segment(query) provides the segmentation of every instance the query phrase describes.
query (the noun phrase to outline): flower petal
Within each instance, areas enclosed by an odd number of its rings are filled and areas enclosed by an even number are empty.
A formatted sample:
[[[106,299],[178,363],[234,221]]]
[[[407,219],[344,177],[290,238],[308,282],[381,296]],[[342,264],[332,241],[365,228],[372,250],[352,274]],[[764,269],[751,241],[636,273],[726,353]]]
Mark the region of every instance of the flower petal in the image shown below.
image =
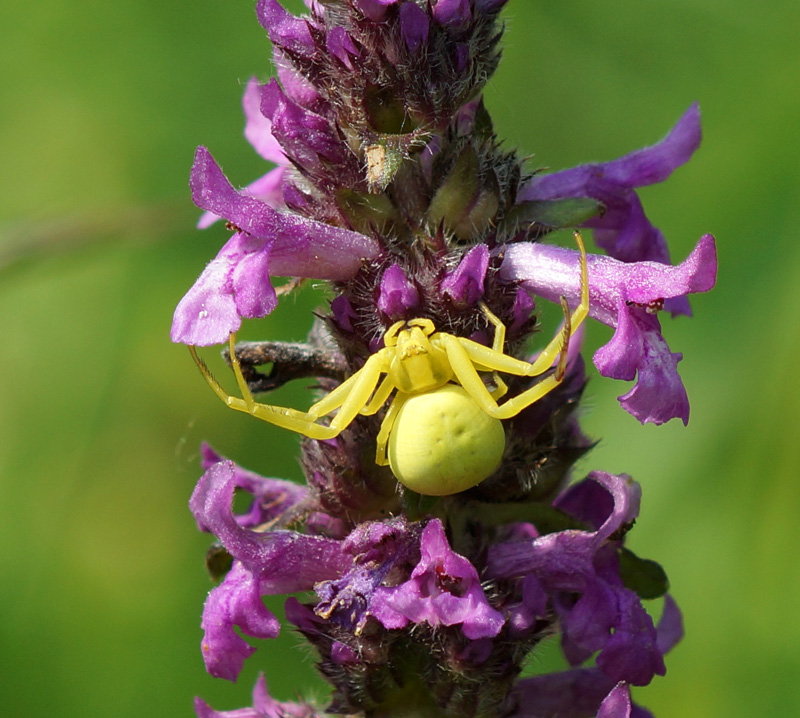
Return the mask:
[[[377,244],[363,235],[292,214],[278,212],[263,201],[234,190],[208,151],[202,147],[197,151],[191,182],[195,202],[202,208],[227,219],[240,228],[207,267],[176,309],[171,335],[173,341],[202,346],[225,342],[230,333],[238,330],[242,317],[251,318],[265,316],[277,306],[277,297],[269,280],[270,276],[289,276],[339,280],[350,279],[365,259],[375,258],[379,252]]]
[[[302,534],[293,531],[277,530],[266,533],[256,532],[241,526],[232,513],[231,505],[238,475],[231,461],[221,461],[211,466],[200,479],[190,501],[190,507],[197,523],[216,536],[228,552],[260,580],[259,589],[262,595],[310,590],[316,582],[337,577],[350,563],[350,559],[342,553],[340,541]]]
[[[344,28],[340,26],[336,26],[330,30],[326,38],[326,48],[330,54],[337,58],[351,71],[355,70],[354,60],[359,58],[361,53],[351,37]]]
[[[716,281],[717,258],[714,237],[704,234],[686,260],[676,267],[657,262],[624,262],[605,256],[591,255],[587,258],[590,300],[589,315],[616,329],[611,341],[594,355],[595,364],[602,375],[627,380],[637,379],[637,385],[620,400],[624,408],[643,422],[663,423],[675,417],[688,421],[688,400],[676,368],[680,355],[671,353],[661,334],[659,321],[654,315],[667,299],[710,290]],[[579,253],[574,250],[537,243],[522,242],[506,246],[500,279],[518,282],[531,293],[555,302],[563,295],[571,306],[578,304],[580,293],[580,272]]]
[[[242,233],[236,233],[222,248],[216,258],[208,264],[196,282],[178,304],[174,313],[171,335],[172,341],[191,345],[206,346],[226,341],[230,333],[237,331],[241,323],[241,315],[238,310],[232,278],[237,265],[244,252],[243,245],[248,242]],[[267,283],[262,289],[262,306],[274,305],[278,302],[271,284]],[[264,247],[262,251],[267,254],[269,247]]]
[[[458,307],[463,308],[473,306],[484,294],[484,284],[489,262],[489,252],[486,244],[478,244],[468,251],[464,256],[456,269],[445,276],[440,285],[440,292],[446,296]]]
[[[243,99],[243,108],[246,120],[244,135],[259,155],[265,159],[279,165],[287,165],[286,157],[280,145],[272,132],[272,121],[261,112],[261,83],[255,78],[251,78],[248,82]]]
[[[453,29],[462,29],[469,23],[472,18],[472,14],[469,0],[437,0],[433,8],[433,18],[440,24]]]
[[[631,702],[630,691],[628,687],[624,682],[619,682],[612,690],[603,701],[597,713],[597,718],[630,718],[631,712]]]
[[[378,309],[392,320],[396,321],[406,317],[419,305],[419,293],[415,285],[410,282],[402,268],[396,262],[386,269],[381,278],[377,303]]]
[[[303,704],[275,701],[269,694],[263,673],[260,674],[252,694],[253,706],[249,707],[227,711],[215,711],[199,698],[195,700],[195,709],[197,718],[322,718],[320,714],[313,710],[309,705]]]
[[[275,209],[282,204],[282,189],[283,179],[288,162],[279,143],[272,133],[272,121],[261,112],[261,83],[255,78],[251,78],[247,85],[243,98],[243,108],[246,120],[244,134],[257,153],[267,160],[280,166],[272,170],[243,189],[243,193],[260,199]],[[198,228],[203,229],[222,218],[211,212],[204,212],[198,223]]]
[[[417,52],[421,47],[427,43],[430,29],[430,22],[428,14],[424,11],[416,3],[405,3],[400,6],[399,17],[401,33],[407,48],[412,53]]]
[[[511,696],[512,709],[508,714],[510,718],[594,718],[603,700],[615,686],[614,682],[597,669],[582,668],[528,678],[518,681],[515,685]]]
[[[212,676],[235,681],[246,659],[256,650],[237,634],[233,627],[238,626],[246,635],[263,639],[277,637],[281,626],[273,614],[266,609],[262,601],[258,578],[248,571],[237,560],[226,576],[223,582],[212,590],[205,603],[201,625],[204,631],[201,647],[206,669]]]
[[[286,513],[294,510],[309,498],[310,492],[308,487],[288,480],[262,477],[233,463],[233,482],[236,487],[244,490],[253,496],[253,501],[248,511],[243,514],[236,514],[235,519],[240,526],[252,528],[274,520]],[[203,461],[203,468],[207,470],[220,461],[228,461],[207,444],[203,444],[201,450]],[[200,524],[199,528],[202,532],[210,530],[205,526]]]
[[[684,627],[681,612],[674,600],[668,593],[665,597],[663,610],[661,618],[656,628],[657,632],[657,639],[659,650],[664,654],[668,653],[682,638],[684,634]]]
[[[312,57],[317,49],[307,23],[303,18],[298,18],[287,11],[275,0],[259,0],[256,11],[259,22],[267,31],[271,42],[277,47],[296,55],[306,58]]]
[[[518,193],[517,201],[546,200],[573,197],[589,197],[600,201],[607,207],[604,216],[587,221],[585,225],[596,229],[596,242],[612,256],[623,261],[651,260],[665,263],[669,261],[669,253],[662,233],[648,221],[634,188],[663,181],[678,167],[687,162],[700,144],[701,134],[699,106],[695,103],[686,112],[667,136],[658,144],[633,152],[609,163],[589,164],[550,174],[534,176]]]
[[[410,622],[428,624],[432,626],[461,624],[464,635],[472,640],[497,636],[506,619],[490,606],[483,591],[476,569],[467,559],[452,551],[447,541],[441,521],[435,518],[427,524],[420,539],[421,560],[413,571],[409,580],[396,587],[376,589],[370,608],[371,613],[387,628],[402,628]]]
[[[636,377],[636,383],[630,391],[618,398],[622,407],[643,423],[663,424],[673,418],[680,418],[684,424],[688,423],[690,409],[688,396],[677,370],[677,365],[683,355],[671,352],[662,336],[658,319],[640,308],[620,304],[617,319],[618,324],[612,340],[595,352],[594,363],[600,373],[610,378],[632,380]]]
[[[195,203],[202,208],[220,214],[255,239],[270,240],[274,243],[272,254],[275,265],[271,271],[272,276],[290,276],[337,280],[348,280],[358,269],[364,259],[375,259],[380,252],[377,243],[364,235],[292,214],[278,212],[256,199],[236,192],[206,148],[200,147],[197,152],[192,172],[191,184]]]
[[[286,166],[280,166],[271,170],[241,190],[242,194],[251,196],[276,209],[283,205],[283,189]],[[221,219],[220,215],[207,211],[202,214],[197,224],[198,229],[205,229]]]
[[[328,119],[303,107],[289,98],[275,79],[261,87],[261,111],[272,121],[272,132],[286,155],[296,165],[308,173],[323,171],[325,162],[345,166],[347,158],[345,148]]]
[[[638,596],[630,590],[616,587],[617,613],[613,634],[598,655],[596,661],[597,667],[614,680],[627,682],[633,685],[643,686],[649,684],[655,675],[663,676],[666,672],[663,656],[657,645],[656,630],[650,617],[643,607]]]

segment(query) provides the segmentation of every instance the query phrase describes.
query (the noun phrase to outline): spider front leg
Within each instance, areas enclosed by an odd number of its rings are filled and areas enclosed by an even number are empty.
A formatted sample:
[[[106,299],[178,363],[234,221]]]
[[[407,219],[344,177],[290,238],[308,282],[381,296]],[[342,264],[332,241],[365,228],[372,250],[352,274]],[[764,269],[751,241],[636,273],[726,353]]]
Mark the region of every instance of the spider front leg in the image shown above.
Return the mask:
[[[230,408],[245,413],[272,424],[304,435],[314,439],[333,439],[355,418],[361,407],[368,403],[380,376],[382,363],[378,354],[372,356],[361,370],[350,377],[332,392],[315,405],[308,412],[256,402],[248,387],[234,350],[235,337],[232,333],[229,345],[232,368],[242,397],[228,394],[213,376],[205,363],[198,355],[195,347],[189,345],[189,350],[203,377],[218,397]],[[336,410],[340,410],[328,426],[317,423],[317,419]]]
[[[439,336],[457,380],[484,411],[499,419],[509,419],[540,399],[561,383],[566,369],[567,352],[570,336],[588,315],[589,303],[588,273],[585,249],[580,234],[575,231],[575,237],[580,253],[581,283],[581,300],[571,315],[566,300],[562,297],[561,304],[565,314],[564,327],[545,348],[532,364],[504,354],[502,350],[505,329],[499,319],[491,313],[485,305],[481,307],[489,320],[496,328],[495,340],[491,349],[465,338],[459,338],[442,332]],[[488,370],[522,376],[538,376],[551,367],[557,357],[559,359],[556,371],[520,394],[498,406],[498,391],[490,392],[486,387],[478,372]]]
[[[589,307],[589,290],[587,260],[585,248],[580,233],[576,230],[573,235],[580,251],[580,262],[581,278],[580,282],[581,292],[579,303],[570,315],[565,315],[565,324],[563,330],[557,335],[552,340],[542,351],[532,365],[532,377],[540,374],[547,370],[554,362],[557,356],[561,353],[562,357],[559,363],[559,367],[565,366],[567,349],[570,336],[574,333],[588,315]],[[566,300],[562,299],[562,306],[566,308]],[[563,376],[563,367],[561,371]]]
[[[332,354],[312,344],[275,341],[261,341],[257,342],[237,342],[235,349],[235,354],[252,393],[262,393],[274,390],[295,379],[313,377],[325,377],[342,382],[346,377],[346,369],[343,357],[337,354]],[[230,366],[230,351],[226,347],[223,357]],[[255,367],[270,365],[267,372],[258,372]]]
[[[548,370],[559,357],[557,372],[562,377],[566,366],[566,354],[570,338],[588,315],[589,305],[589,290],[586,254],[581,235],[577,230],[574,234],[580,253],[580,268],[581,274],[579,303],[571,314],[565,298],[561,297],[561,305],[564,312],[564,324],[562,330],[553,338],[532,363],[517,359],[504,353],[505,327],[499,318],[492,313],[485,304],[481,302],[480,307],[487,319],[496,328],[492,348],[464,338],[459,340],[478,371],[489,371],[502,372],[520,376],[537,376]]]
[[[308,415],[315,419],[328,414],[338,409],[338,412],[330,424],[331,428],[336,428],[338,433],[349,425],[359,413],[375,413],[380,405],[375,406],[376,400],[382,397],[381,404],[384,402],[392,388],[385,380],[376,391],[381,375],[387,373],[389,366],[388,353],[382,350],[368,358],[363,367],[309,409]]]

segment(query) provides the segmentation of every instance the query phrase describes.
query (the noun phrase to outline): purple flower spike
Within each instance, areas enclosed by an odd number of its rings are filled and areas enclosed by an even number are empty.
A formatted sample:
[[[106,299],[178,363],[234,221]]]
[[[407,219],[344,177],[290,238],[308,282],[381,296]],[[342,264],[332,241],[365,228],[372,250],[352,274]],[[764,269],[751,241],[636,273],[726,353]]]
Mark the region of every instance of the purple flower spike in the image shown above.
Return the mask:
[[[423,530],[420,542],[421,560],[412,573],[409,581],[395,587],[376,589],[371,605],[371,613],[388,629],[404,628],[409,622],[426,623],[432,626],[461,624],[464,635],[470,639],[491,638],[499,633],[504,623],[504,617],[489,605],[474,566],[466,559],[450,549],[440,520],[434,519],[429,522]]]
[[[649,222],[634,189],[663,181],[678,167],[687,162],[700,144],[701,134],[699,106],[694,103],[665,138],[655,145],[631,153],[614,161],[600,164],[589,164],[550,174],[534,176],[518,193],[517,201],[542,200],[577,197],[587,197],[601,201],[605,206],[604,216],[586,221],[585,226],[596,228],[595,239],[611,256],[626,262],[648,260],[669,263],[669,254],[663,234]]]
[[[395,321],[405,317],[419,305],[419,293],[415,286],[409,281],[401,267],[393,263],[383,274],[380,284],[380,291],[377,304],[381,312],[391,319]]]
[[[309,705],[276,701],[270,697],[264,675],[260,674],[252,694],[253,704],[252,708],[246,708],[229,711],[215,711],[198,697],[195,701],[195,709],[197,718],[316,718],[317,714]]]
[[[659,321],[654,314],[667,299],[710,290],[715,285],[717,263],[715,242],[711,235],[704,235],[686,260],[675,267],[656,262],[625,263],[609,257],[590,255],[587,260],[590,291],[590,316],[616,329],[610,342],[596,352],[593,361],[603,376],[630,381],[636,378],[638,382],[631,391],[619,399],[623,407],[643,423],[661,424],[676,416],[687,423],[689,411],[688,397],[675,367],[681,355],[671,353],[661,334]],[[517,243],[507,247],[499,277],[507,281],[517,281],[534,294],[555,302],[563,295],[573,307],[577,303],[580,290],[579,253],[574,250],[534,243]]]
[[[484,295],[484,282],[489,262],[489,252],[486,244],[478,244],[466,253],[459,265],[454,271],[446,275],[441,284],[440,291],[452,301],[455,306],[462,308],[472,306]]]
[[[284,617],[315,650],[318,671],[332,686],[324,708],[274,701],[260,678],[250,707],[220,712],[197,700],[198,718],[321,718],[328,715],[446,714],[452,718],[649,718],[632,700],[631,691],[665,672],[664,656],[683,635],[682,619],[661,568],[624,546],[639,514],[641,490],[631,477],[595,471],[579,481],[574,466],[595,444],[581,429],[580,401],[587,383],[582,341],[586,325],[571,326],[567,352],[539,377],[527,377],[521,361],[545,300],[576,308],[587,289],[589,315],[613,328],[594,360],[601,374],[631,382],[619,402],[642,423],[688,418],[689,406],[674,354],[663,339],[658,313],[689,314],[689,295],[714,287],[717,263],[714,237],[704,236],[684,262],[671,266],[663,235],[646,218],[637,188],[664,180],[691,156],[700,142],[699,110],[694,104],[662,141],[618,159],[551,173],[530,173],[526,158],[497,139],[483,93],[501,58],[503,25],[498,16],[508,0],[304,0],[292,14],[287,0],[256,0],[258,18],[272,41],[273,80],[249,80],[243,99],[246,139],[267,163],[261,177],[243,189],[233,186],[205,147],[198,148],[189,184],[204,227],[221,219],[231,235],[176,308],[171,338],[192,345],[224,344],[246,319],[268,315],[279,301],[272,277],[326,281],[328,309],[315,312],[304,342],[255,342],[240,356],[250,391],[262,392],[292,380],[311,381],[320,397],[308,416],[331,432],[316,432],[307,422],[289,422],[288,428],[304,436],[300,448],[305,485],[254,474],[203,446],[203,474],[189,502],[198,528],[218,538],[206,558],[215,586],[202,614],[204,660],[210,674],[234,681],[254,649],[250,643],[277,635],[280,623],[266,607],[264,597],[284,594]],[[461,445],[479,455],[504,454],[490,475],[457,496],[428,496],[413,490],[437,491],[403,471],[404,457],[419,453],[422,476],[439,471],[445,451]],[[556,636],[569,671],[519,680],[531,654],[548,636]],[[584,222],[602,250],[583,261],[581,252],[543,243],[547,231]],[[266,396],[252,415],[271,424],[297,407]],[[663,612],[657,626],[642,602],[663,597]],[[404,426],[437,428],[418,441],[404,437]],[[466,395],[474,400],[465,411],[454,405]]]
[[[197,151],[191,179],[193,197],[197,205],[227,219],[240,229],[221,250],[176,308],[171,335],[173,341],[203,346],[226,342],[229,334],[238,330],[242,317],[252,318],[266,316],[276,307],[277,300],[270,276],[288,276],[344,280],[356,273],[364,259],[375,258],[379,251],[376,243],[361,234],[288,213],[280,213],[257,199],[235,191],[206,148],[200,147]]]

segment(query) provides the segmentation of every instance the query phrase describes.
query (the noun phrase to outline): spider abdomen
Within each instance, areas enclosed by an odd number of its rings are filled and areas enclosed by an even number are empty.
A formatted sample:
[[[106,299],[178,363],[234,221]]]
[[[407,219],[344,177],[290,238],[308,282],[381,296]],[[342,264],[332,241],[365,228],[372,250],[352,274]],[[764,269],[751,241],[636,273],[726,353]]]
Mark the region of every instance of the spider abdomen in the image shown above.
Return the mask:
[[[505,445],[505,434],[501,421],[488,415],[460,385],[447,384],[438,389],[410,396],[405,400],[398,413],[388,441],[388,457],[390,466],[398,481],[414,491],[427,495],[443,496],[458,493],[478,484],[494,472],[500,464]]]

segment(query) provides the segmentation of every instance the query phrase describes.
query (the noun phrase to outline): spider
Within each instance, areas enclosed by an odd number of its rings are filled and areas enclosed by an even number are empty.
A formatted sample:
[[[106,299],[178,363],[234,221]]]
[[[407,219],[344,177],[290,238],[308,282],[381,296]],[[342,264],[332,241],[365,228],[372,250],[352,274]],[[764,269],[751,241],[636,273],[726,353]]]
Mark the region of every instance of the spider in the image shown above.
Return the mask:
[[[581,300],[571,314],[565,298],[560,298],[565,317],[563,327],[532,363],[504,354],[505,326],[482,302],[480,309],[495,329],[492,347],[438,330],[428,317],[395,322],[384,334],[384,347],[370,356],[362,367],[305,412],[256,402],[246,383],[234,348],[235,334],[230,335],[230,359],[241,397],[228,394],[210,372],[192,345],[188,348],[207,383],[228,407],[316,440],[333,439],[359,415],[374,415],[395,392],[378,432],[375,462],[382,467],[388,464],[399,482],[422,495],[443,496],[461,492],[480,483],[498,468],[505,446],[505,433],[500,420],[512,418],[563,382],[570,337],[588,314],[589,296],[586,254],[580,233],[574,232],[580,253]],[[556,369],[528,389],[498,405],[508,388],[497,373],[531,377],[543,375],[556,363]],[[493,372],[493,390],[488,388],[479,372]],[[328,424],[318,423],[321,418],[336,412]]]

